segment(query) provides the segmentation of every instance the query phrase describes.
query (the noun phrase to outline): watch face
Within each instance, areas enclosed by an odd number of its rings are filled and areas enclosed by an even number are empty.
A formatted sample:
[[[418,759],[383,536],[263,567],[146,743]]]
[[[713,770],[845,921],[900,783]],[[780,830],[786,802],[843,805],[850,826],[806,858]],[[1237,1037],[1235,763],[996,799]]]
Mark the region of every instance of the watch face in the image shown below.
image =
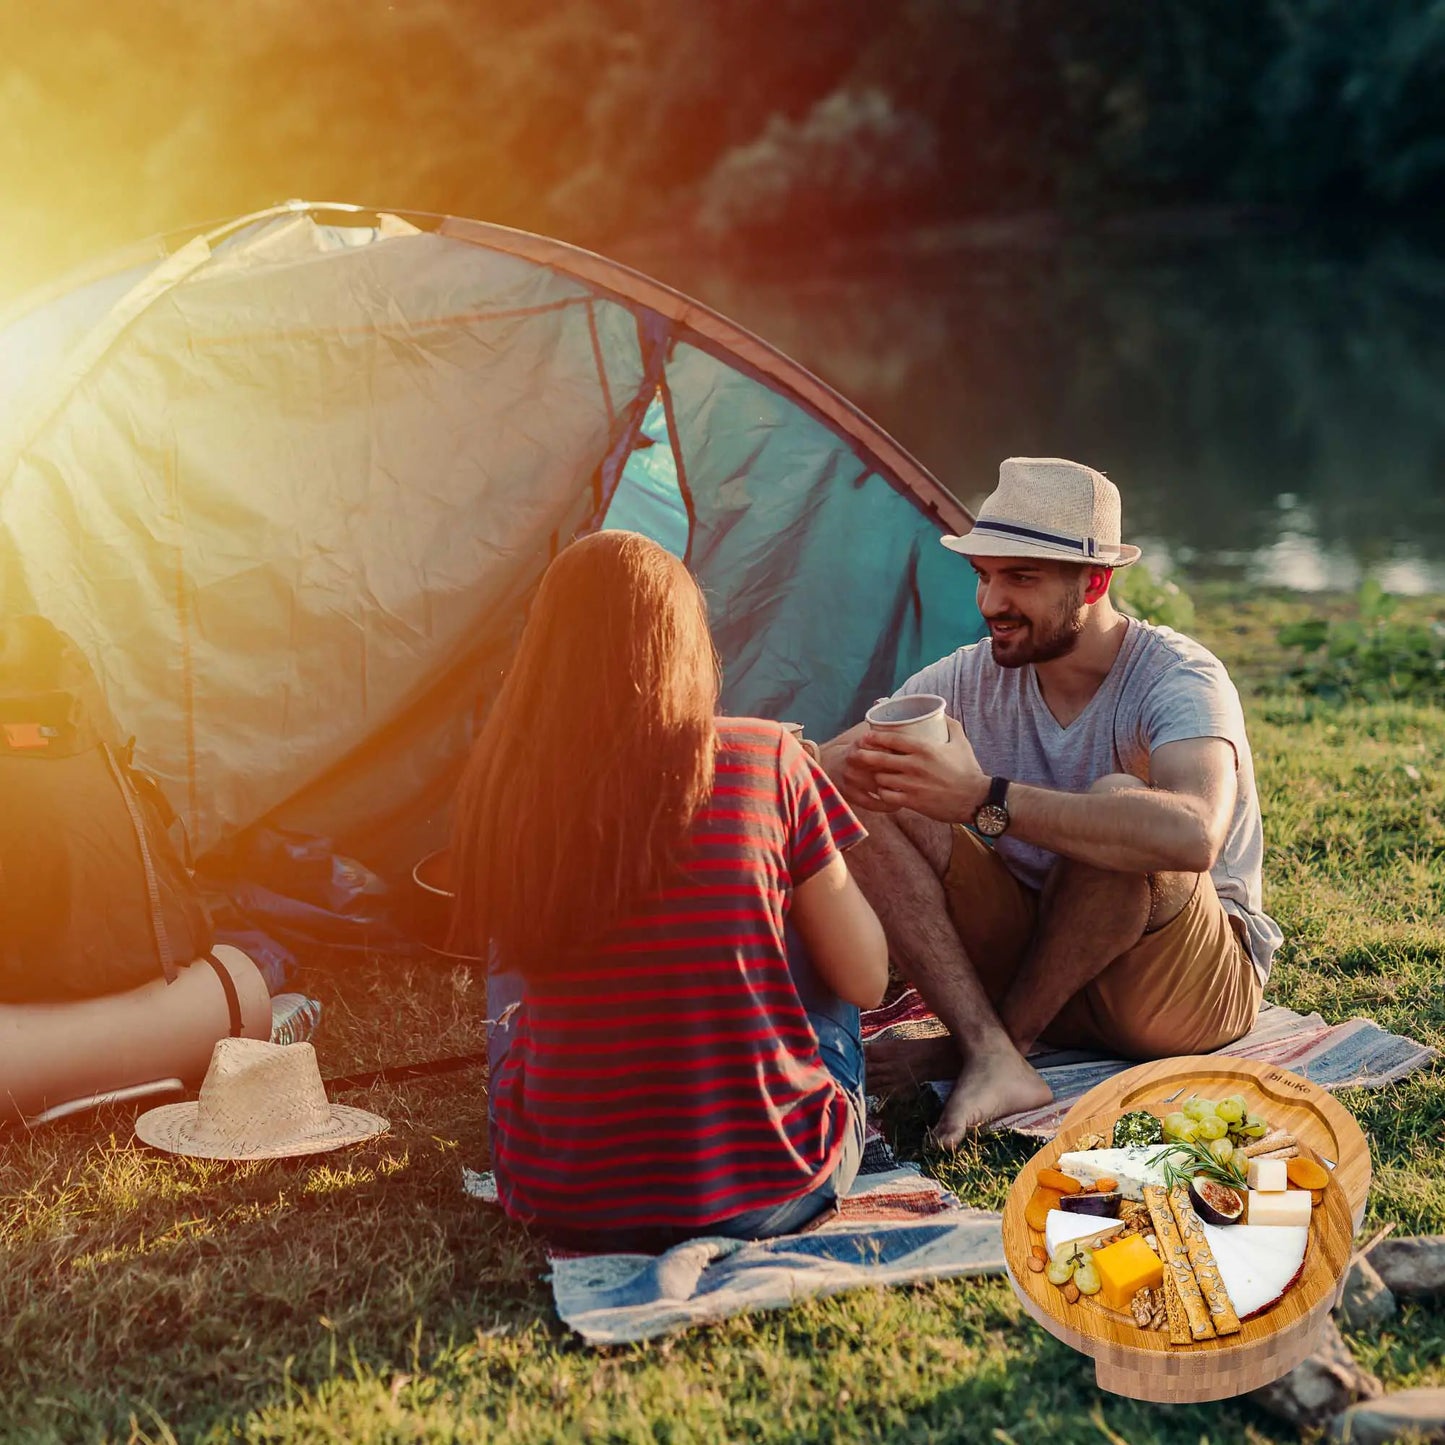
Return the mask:
[[[975,814],[975,826],[978,832],[986,837],[998,837],[1006,831],[1009,821],[1009,816],[1005,806],[998,804],[985,804]]]

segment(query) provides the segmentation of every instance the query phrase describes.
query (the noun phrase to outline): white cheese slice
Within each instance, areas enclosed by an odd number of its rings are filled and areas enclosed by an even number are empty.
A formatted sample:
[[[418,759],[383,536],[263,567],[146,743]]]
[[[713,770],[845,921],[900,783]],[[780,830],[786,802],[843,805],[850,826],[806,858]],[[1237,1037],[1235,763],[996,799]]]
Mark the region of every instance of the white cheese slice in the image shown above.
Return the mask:
[[[1312,1206],[1312,1195],[1306,1190],[1287,1190],[1283,1192],[1263,1192],[1257,1189],[1250,1189],[1248,1195],[1247,1221],[1250,1226],[1299,1227],[1309,1228]]]
[[[1051,1258],[1059,1245],[1096,1236],[1106,1236],[1122,1228],[1121,1222],[1060,1210],[1052,1210],[1047,1213],[1045,1232],[1045,1247]]]
[[[1292,1227],[1237,1225],[1219,1227],[1203,1224],[1203,1232],[1213,1254],[1230,1301],[1241,1320],[1260,1313],[1276,1304],[1295,1281],[1304,1263],[1309,1233],[1308,1227]]]
[[[1249,1189],[1264,1192],[1285,1192],[1288,1188],[1287,1166],[1284,1160],[1252,1159],[1249,1160],[1247,1182]]]
[[[1160,1153],[1165,1146],[1155,1145],[1144,1147],[1109,1148],[1065,1153],[1060,1156],[1055,1166],[1059,1171],[1085,1183],[1092,1183],[1101,1178],[1113,1178],[1120,1193],[1126,1198],[1143,1200],[1142,1187],[1146,1184],[1165,1185],[1163,1160],[1151,1165],[1148,1160]]]

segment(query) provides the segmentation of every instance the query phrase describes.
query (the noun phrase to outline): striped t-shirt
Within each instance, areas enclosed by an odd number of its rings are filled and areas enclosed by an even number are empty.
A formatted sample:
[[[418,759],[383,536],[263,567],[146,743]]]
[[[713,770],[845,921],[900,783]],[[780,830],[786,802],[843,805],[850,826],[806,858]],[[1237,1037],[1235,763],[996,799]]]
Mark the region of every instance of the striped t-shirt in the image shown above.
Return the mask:
[[[835,1166],[849,1125],[846,1099],[819,1058],[817,1042],[789,972],[783,932],[792,890],[866,835],[824,773],[776,722],[720,718],[714,791],[694,824],[687,864],[675,882],[606,934],[582,964],[525,989],[511,1046],[494,1082],[492,1159],[502,1204],[513,1217],[572,1231],[699,1227],[794,1199],[824,1182]]]

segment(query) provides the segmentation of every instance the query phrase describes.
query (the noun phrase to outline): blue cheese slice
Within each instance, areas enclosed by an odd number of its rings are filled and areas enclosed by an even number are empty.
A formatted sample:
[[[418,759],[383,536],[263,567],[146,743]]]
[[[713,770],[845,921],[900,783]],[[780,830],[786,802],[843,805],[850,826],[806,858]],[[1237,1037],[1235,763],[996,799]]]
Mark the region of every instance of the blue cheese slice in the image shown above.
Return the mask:
[[[1115,1179],[1117,1190],[1124,1198],[1143,1200],[1143,1186],[1147,1184],[1166,1186],[1163,1159],[1157,1164],[1150,1164],[1149,1159],[1161,1153],[1163,1146],[1156,1145],[1144,1147],[1107,1148],[1065,1153],[1059,1157],[1054,1167],[1084,1184],[1091,1184],[1101,1178]]]

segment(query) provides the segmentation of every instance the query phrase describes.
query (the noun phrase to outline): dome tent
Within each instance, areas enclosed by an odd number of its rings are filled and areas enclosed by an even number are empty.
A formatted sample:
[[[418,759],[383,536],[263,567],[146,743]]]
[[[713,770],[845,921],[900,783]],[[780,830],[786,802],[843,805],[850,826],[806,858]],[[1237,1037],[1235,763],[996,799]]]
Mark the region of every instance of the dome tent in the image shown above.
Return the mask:
[[[971,524],[965,509],[880,429],[807,372],[725,319],[631,270],[565,244],[483,223],[295,203],[121,254],[24,305],[0,331],[0,606],[47,615],[87,652],[144,766],[159,777],[201,855],[260,823],[319,835],[393,877],[444,838],[448,795],[545,563],[570,538],[607,525],[644,529],[683,555],[705,591],[725,673],[724,710],[802,720],[813,737],[830,736],[919,665],[980,634],[971,572],[935,540]]]

